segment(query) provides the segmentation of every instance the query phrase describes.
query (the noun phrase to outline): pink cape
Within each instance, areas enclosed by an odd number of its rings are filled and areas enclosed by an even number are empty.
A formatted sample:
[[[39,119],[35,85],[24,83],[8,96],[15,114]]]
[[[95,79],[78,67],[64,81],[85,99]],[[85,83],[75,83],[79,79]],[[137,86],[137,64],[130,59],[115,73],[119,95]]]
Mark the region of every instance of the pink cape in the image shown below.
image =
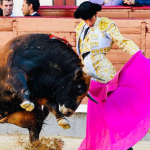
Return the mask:
[[[91,83],[90,92],[93,97],[99,102],[97,104],[90,100],[88,100],[87,123],[86,130],[86,136],[78,150],[126,150],[135,144],[145,136],[148,131],[150,127],[150,61],[143,56],[140,51],[134,55],[116,75],[111,81],[106,84],[93,81]]]

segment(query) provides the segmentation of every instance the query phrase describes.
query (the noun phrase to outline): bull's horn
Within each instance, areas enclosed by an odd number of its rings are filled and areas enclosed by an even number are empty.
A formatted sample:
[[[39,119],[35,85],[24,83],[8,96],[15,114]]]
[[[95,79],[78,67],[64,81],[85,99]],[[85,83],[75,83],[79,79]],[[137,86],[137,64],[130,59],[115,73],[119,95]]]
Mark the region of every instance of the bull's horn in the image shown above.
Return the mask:
[[[82,72],[86,72],[85,73],[90,75],[92,77],[99,80],[104,81],[106,80],[100,78],[91,72],[84,66],[82,70],[84,71]]]
[[[89,92],[87,93],[87,97],[93,101],[98,104],[98,102],[91,96]]]

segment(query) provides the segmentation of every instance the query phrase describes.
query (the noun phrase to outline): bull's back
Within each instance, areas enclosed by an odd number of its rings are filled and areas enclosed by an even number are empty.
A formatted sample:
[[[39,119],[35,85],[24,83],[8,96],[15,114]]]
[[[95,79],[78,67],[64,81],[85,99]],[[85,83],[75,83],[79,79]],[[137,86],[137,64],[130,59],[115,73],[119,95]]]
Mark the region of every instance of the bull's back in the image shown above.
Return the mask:
[[[15,50],[14,51],[14,54],[13,61],[19,62],[21,62],[26,59],[27,60],[31,62],[33,63],[31,64],[44,65],[48,67],[50,64],[51,63],[57,64],[60,68],[67,68],[66,71],[69,70],[69,66],[72,70],[73,66],[80,62],[78,55],[73,51],[73,49],[68,46],[63,42],[59,41],[61,40],[54,39],[50,39],[48,34],[25,34],[23,35],[21,35],[11,40],[6,47],[10,47],[6,49],[12,50],[11,49]],[[69,65],[69,60],[71,65],[72,63],[72,66]],[[63,65],[62,63],[63,61]]]
[[[35,65],[48,65],[48,67],[52,61],[55,65],[55,63],[62,68],[67,68],[65,71],[69,70],[69,66],[71,69],[77,64],[81,63],[76,53],[64,43],[58,40],[54,39],[49,39],[49,35],[45,34],[25,34],[16,37],[9,41],[0,51],[0,74],[7,75],[7,71],[11,65],[18,65],[19,63],[23,63],[26,59],[29,63],[28,67],[32,67],[31,66],[30,64]],[[72,66],[69,65],[72,64]]]
[[[17,54],[21,56],[26,51],[27,54],[30,50],[40,50],[42,46],[42,43],[40,42],[47,40],[49,36],[45,34],[24,34],[26,35],[21,35],[14,38],[7,42],[0,50],[0,74],[6,74],[6,71],[11,64],[13,60],[13,57]],[[30,55],[32,55],[31,52]],[[13,53],[14,51],[14,55]]]

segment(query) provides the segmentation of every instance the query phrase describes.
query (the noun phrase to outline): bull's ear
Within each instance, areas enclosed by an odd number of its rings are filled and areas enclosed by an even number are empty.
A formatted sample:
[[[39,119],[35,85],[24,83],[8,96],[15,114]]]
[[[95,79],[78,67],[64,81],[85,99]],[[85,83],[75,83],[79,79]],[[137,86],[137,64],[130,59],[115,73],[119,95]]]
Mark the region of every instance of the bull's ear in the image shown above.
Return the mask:
[[[81,68],[77,68],[74,73],[74,80],[75,80],[81,77],[82,73],[82,69]]]

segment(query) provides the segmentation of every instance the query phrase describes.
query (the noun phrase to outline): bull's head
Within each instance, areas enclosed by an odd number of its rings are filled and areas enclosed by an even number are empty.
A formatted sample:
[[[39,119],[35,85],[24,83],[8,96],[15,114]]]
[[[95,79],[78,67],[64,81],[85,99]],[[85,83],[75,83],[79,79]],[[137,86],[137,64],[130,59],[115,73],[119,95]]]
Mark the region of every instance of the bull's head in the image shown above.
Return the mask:
[[[67,85],[65,88],[66,92],[67,90],[66,96],[64,92],[62,96],[59,100],[60,100],[59,105],[60,103],[60,110],[63,114],[67,116],[71,116],[75,111],[80,104],[82,100],[85,96],[87,96],[92,100],[97,103],[88,92],[90,84],[91,76],[92,76],[94,75],[88,75],[90,74],[86,72],[85,69],[77,68],[73,74],[73,79],[67,88]],[[99,78],[94,76],[94,77],[98,79],[101,79]],[[60,102],[64,101],[63,102],[63,103]]]
[[[65,88],[62,94],[61,93],[61,98],[59,95],[60,93],[56,95],[58,96],[57,98],[58,102],[60,105],[60,110],[63,114],[67,116],[71,116],[75,111],[81,102],[83,98],[87,95],[90,84],[90,81],[91,77],[86,75],[82,70],[81,68],[77,68],[72,75],[72,79],[68,81],[64,87]]]

